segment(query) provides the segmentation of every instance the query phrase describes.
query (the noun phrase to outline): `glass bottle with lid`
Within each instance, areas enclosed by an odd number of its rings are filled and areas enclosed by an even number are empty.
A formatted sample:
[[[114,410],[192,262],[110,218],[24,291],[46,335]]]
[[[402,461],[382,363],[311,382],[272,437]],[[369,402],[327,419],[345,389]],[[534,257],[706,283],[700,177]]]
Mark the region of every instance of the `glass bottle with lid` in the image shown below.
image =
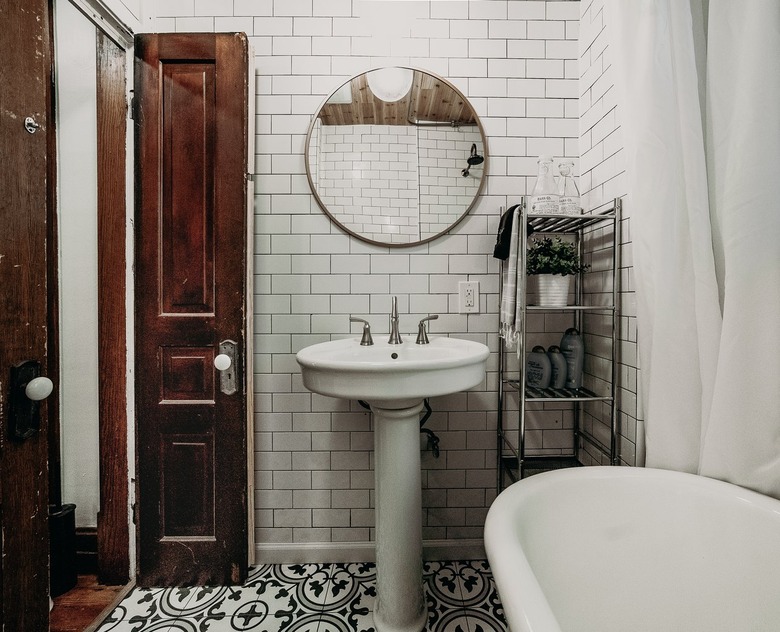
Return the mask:
[[[530,209],[532,213],[545,213],[556,214],[560,212],[560,206],[559,201],[560,195],[554,179],[552,170],[553,166],[552,156],[546,155],[541,155],[538,160],[538,173],[536,182],[531,197]]]
[[[559,169],[560,177],[558,185],[560,212],[566,215],[579,215],[581,211],[580,204],[580,194],[572,173],[574,163],[571,161],[565,161],[559,164]]]

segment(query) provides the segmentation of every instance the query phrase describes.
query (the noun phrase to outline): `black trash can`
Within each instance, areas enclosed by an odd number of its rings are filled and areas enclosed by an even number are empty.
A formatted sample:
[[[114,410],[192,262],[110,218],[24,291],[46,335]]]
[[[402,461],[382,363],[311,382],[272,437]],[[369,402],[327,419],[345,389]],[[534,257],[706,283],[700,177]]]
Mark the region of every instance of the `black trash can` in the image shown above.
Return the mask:
[[[51,596],[56,597],[72,589],[77,584],[77,562],[75,516],[76,504],[64,504],[62,505],[49,507],[50,557],[50,588]]]

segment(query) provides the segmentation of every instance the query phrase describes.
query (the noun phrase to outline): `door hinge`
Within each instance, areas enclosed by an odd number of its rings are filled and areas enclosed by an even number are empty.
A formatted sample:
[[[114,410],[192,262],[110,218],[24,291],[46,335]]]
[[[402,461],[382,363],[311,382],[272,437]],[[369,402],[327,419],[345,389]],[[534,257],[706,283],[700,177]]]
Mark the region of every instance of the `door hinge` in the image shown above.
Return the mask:
[[[130,96],[128,106],[128,115],[131,120],[136,120],[136,99],[134,95]]]

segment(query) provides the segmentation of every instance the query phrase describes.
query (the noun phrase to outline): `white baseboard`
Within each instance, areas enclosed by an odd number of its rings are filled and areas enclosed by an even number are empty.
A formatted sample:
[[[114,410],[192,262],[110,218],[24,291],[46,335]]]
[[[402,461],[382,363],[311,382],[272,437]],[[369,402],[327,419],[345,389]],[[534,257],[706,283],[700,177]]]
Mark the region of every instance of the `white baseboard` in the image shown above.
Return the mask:
[[[375,561],[375,544],[371,542],[331,543],[274,543],[255,545],[255,564],[329,563],[370,562]],[[432,540],[423,542],[423,559],[431,561],[486,559],[483,539],[471,539],[469,540]]]

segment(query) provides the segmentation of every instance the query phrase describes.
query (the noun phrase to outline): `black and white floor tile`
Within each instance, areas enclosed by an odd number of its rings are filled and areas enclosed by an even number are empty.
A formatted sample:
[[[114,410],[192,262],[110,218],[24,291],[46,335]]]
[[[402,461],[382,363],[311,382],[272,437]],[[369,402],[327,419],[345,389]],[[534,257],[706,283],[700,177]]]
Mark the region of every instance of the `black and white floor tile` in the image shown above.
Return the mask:
[[[376,593],[374,563],[313,564],[265,565],[253,567],[245,584],[239,587],[135,588],[114,610],[97,630],[101,632],[375,632],[372,615]],[[425,632],[504,632],[508,630],[492,576],[486,560],[456,562],[426,562],[424,566],[425,592],[428,604],[428,622]]]

